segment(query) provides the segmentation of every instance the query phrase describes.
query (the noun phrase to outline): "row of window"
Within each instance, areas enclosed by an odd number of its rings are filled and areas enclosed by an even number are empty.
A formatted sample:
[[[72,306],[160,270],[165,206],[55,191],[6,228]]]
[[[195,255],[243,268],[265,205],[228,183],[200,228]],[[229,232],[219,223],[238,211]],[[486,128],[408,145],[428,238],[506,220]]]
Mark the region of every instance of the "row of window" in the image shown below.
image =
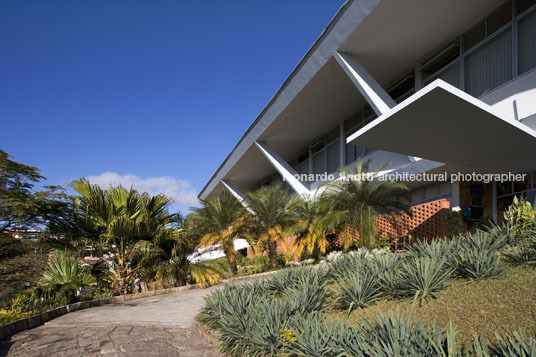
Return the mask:
[[[438,78],[443,80],[477,97],[529,70],[536,67],[536,19],[535,2],[527,0],[508,0],[491,14],[469,30],[461,35],[441,51],[423,64],[421,68],[424,78],[423,84],[427,84]]]

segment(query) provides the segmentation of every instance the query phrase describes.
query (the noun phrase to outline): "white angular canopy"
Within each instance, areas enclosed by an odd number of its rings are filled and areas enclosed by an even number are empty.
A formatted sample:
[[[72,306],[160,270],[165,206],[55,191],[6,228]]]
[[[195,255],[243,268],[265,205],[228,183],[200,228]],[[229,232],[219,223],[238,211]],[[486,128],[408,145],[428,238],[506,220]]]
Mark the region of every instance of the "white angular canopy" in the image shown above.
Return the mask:
[[[456,88],[438,79],[348,137],[347,142],[379,149],[464,167],[490,169],[499,172],[521,172],[536,169],[536,131],[514,119],[502,114],[483,102]]]

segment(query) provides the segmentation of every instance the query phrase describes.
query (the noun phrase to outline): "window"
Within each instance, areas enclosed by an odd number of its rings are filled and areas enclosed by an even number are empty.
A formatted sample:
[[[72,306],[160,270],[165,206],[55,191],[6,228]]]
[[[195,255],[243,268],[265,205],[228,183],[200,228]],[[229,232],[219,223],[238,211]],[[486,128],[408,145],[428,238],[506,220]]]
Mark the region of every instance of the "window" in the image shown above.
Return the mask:
[[[466,92],[477,97],[507,81],[513,77],[512,72],[512,39],[511,30],[508,30],[473,52],[465,58],[466,62],[466,71],[465,75],[466,87]]]
[[[523,19],[519,22],[518,31],[518,37],[519,59],[518,68],[519,74],[523,74],[536,66],[536,11]]]
[[[336,172],[340,165],[339,145],[339,141],[338,139],[333,142],[327,147],[327,173],[332,173]]]

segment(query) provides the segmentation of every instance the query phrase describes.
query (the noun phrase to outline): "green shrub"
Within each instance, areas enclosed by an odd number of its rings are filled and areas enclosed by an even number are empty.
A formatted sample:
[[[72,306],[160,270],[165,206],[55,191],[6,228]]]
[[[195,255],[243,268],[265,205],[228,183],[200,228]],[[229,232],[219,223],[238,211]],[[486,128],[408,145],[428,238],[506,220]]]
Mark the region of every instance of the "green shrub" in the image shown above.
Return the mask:
[[[402,264],[402,277],[400,291],[401,295],[412,296],[413,294],[415,300],[419,299],[421,305],[426,299],[435,297],[436,293],[449,283],[449,279],[454,271],[454,269],[448,267],[445,258],[439,259],[440,258],[421,257],[409,259]]]
[[[10,258],[21,255],[27,253],[29,249],[24,245],[20,239],[16,239],[9,235],[5,234],[0,234],[0,260]]]
[[[349,313],[358,308],[363,308],[378,300],[382,297],[381,285],[376,270],[372,270],[365,267],[361,267],[351,273],[343,277],[339,276],[336,281],[336,286],[333,290],[335,294],[335,305],[339,308],[345,310]]]
[[[379,312],[378,320],[374,325],[366,320],[366,339],[369,345],[366,355],[378,357],[403,356],[440,356],[445,355],[444,346],[445,346],[446,336],[441,330],[438,325],[431,325],[429,321],[417,322],[410,313],[402,316],[398,311],[396,315],[384,316]]]
[[[406,253],[408,257],[416,258],[418,257],[443,258],[449,259],[454,251],[454,246],[455,242],[453,240],[443,239],[434,239],[428,242],[423,240],[416,241],[414,244],[409,247]]]
[[[524,331],[520,329],[511,335],[501,336],[495,333],[496,340],[497,340],[495,344],[490,345],[482,333],[474,341],[472,348],[469,352],[469,356],[484,357],[536,357],[536,334],[527,335]]]
[[[0,309],[0,326],[25,318],[38,314],[38,310],[20,311],[16,311],[10,310]]]
[[[362,333],[346,324],[342,320],[334,321],[319,313],[312,313],[312,314],[301,316],[296,316],[291,320],[289,329],[282,332],[281,336],[283,341],[282,351],[281,355],[322,357],[327,356],[364,356],[365,342]]]

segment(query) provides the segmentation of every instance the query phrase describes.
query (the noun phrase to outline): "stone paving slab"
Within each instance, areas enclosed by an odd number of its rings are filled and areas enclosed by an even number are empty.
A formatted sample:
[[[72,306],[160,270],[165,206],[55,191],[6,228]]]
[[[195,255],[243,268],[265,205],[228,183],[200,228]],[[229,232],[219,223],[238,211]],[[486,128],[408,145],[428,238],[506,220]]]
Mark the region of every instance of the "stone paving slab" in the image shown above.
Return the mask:
[[[16,334],[10,340],[0,344],[0,355],[12,357],[33,356],[110,356],[142,356],[146,357],[159,356],[180,356],[211,357],[220,355],[192,328],[179,328],[152,326],[96,325],[86,326],[75,326],[45,325]]]
[[[16,357],[29,356],[110,356],[146,357],[175,356],[190,357],[221,356],[199,333],[194,325],[194,319],[204,305],[204,297],[223,285],[219,285],[206,289],[195,289],[127,301],[80,310],[68,313],[52,320],[41,326],[15,334],[9,340],[0,342],[0,356]],[[270,276],[273,272],[247,277],[229,279],[228,283],[240,283]]]

